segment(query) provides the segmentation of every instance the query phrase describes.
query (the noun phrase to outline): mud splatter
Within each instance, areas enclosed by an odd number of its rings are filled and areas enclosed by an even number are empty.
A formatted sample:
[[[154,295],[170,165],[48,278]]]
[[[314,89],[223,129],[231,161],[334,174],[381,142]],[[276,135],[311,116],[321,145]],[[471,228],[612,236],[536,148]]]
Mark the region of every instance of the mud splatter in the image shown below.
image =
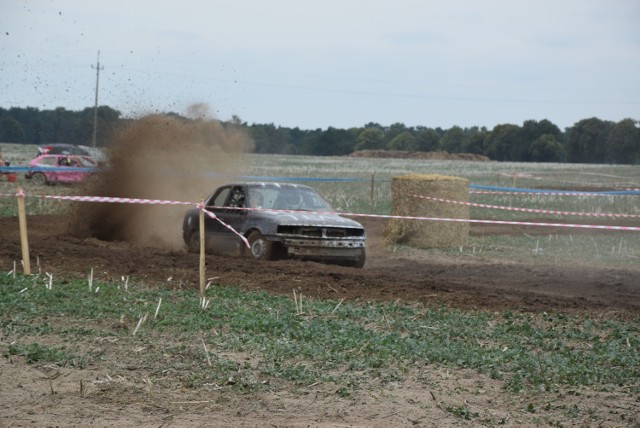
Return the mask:
[[[171,200],[195,202],[206,196],[227,179],[218,175],[232,172],[237,173],[243,154],[251,150],[254,144],[248,136],[238,129],[210,118],[206,105],[193,105],[188,110],[188,117],[153,115],[132,121],[117,132],[109,150],[110,166],[87,185],[87,193],[93,195],[115,197]],[[184,205],[146,205],[115,203],[93,203],[79,205],[73,220],[73,231],[75,235],[94,237],[106,241],[126,241],[136,246],[175,249],[182,248],[181,224],[184,213],[189,207]]]

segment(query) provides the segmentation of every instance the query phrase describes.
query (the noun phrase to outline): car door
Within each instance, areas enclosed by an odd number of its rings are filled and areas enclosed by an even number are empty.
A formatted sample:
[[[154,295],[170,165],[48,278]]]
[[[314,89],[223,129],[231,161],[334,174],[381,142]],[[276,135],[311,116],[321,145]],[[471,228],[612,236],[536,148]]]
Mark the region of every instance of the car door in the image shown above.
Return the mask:
[[[225,186],[218,189],[215,193],[206,203],[206,209],[214,214],[220,221],[207,216],[205,218],[206,247],[216,253],[231,254],[242,254],[242,242],[239,237],[221,223],[221,221],[232,227],[240,233],[242,233],[242,223],[247,211],[235,209],[244,207],[245,201],[245,189],[241,186]]]
[[[91,173],[86,169],[93,169],[97,166],[90,158],[83,156],[69,156],[70,162],[70,166],[74,171],[69,173],[70,181],[77,182],[82,181],[89,177]],[[84,169],[86,170],[81,170],[81,168]]]
[[[55,182],[57,177],[56,176],[56,169],[58,168],[57,157],[55,156],[42,156],[30,164],[32,166],[40,169],[40,173],[44,174],[47,182]]]
[[[219,210],[219,214],[218,215],[221,221],[230,226],[236,231],[240,233],[244,232],[243,226],[248,212],[243,208],[247,208],[247,190],[246,186],[240,185],[235,185],[230,188],[228,196],[223,208]],[[234,233],[223,225],[219,225],[228,233]]]
[[[205,203],[205,208],[217,217],[220,217],[228,198],[232,186],[225,186],[219,188]],[[225,233],[220,222],[208,216],[205,216],[205,232],[208,234],[221,234]]]
[[[58,157],[58,168],[55,174],[55,181],[62,182],[70,182],[75,181],[75,175],[78,173],[75,173],[71,170],[72,166],[72,156],[67,155],[63,155]]]

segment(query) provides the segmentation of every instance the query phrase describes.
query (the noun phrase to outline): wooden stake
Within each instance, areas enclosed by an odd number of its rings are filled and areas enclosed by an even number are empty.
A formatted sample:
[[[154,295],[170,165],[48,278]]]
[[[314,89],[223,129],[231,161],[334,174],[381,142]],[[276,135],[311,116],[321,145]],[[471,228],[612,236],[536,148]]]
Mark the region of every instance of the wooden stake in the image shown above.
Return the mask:
[[[91,268],[90,274],[88,280],[89,292],[92,292],[93,290],[93,268]]]
[[[160,307],[162,302],[162,298],[159,298],[159,301],[154,315],[154,319],[157,319],[157,317],[159,313]]]
[[[205,238],[204,199],[201,199],[201,207],[199,213],[199,226],[200,248],[199,274],[200,278],[200,292],[201,296],[204,296],[205,288],[205,248]]]
[[[331,314],[334,314],[338,308],[343,302],[345,300],[343,297],[332,311]]]
[[[204,350],[206,357],[208,366],[210,366],[211,368],[212,365],[208,350],[206,345],[204,341],[205,340],[201,338],[202,344],[203,344]]]
[[[30,275],[31,271],[29,253],[28,235],[27,230],[26,218],[25,201],[25,197],[24,192],[22,188],[18,188],[17,200],[18,206],[20,235],[22,251],[23,266],[24,274],[26,275]]]

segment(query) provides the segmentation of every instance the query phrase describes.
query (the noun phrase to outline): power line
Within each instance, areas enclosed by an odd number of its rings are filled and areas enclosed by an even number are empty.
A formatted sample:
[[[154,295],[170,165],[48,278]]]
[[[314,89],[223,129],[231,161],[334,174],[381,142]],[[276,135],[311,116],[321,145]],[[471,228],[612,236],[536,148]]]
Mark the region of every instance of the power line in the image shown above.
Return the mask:
[[[99,78],[100,70],[105,68],[100,66],[99,55],[100,57],[100,51],[98,51],[97,58],[97,63],[96,67],[93,66],[91,67],[96,69],[96,80],[95,93],[94,116],[92,147],[96,147],[97,133],[97,116],[98,102],[99,82]]]

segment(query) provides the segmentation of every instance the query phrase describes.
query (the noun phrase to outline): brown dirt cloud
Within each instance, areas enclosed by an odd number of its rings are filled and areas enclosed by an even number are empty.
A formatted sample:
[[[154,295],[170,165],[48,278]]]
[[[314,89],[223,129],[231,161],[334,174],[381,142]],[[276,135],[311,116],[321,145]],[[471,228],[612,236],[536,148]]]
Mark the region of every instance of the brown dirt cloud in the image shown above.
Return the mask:
[[[146,116],[130,123],[117,132],[109,151],[110,166],[88,184],[87,194],[99,196],[171,200],[197,202],[211,192],[226,179],[216,176],[231,172],[232,164],[236,169],[241,159],[241,154],[249,151],[254,146],[249,137],[238,129],[209,118],[206,106],[194,105],[188,109],[189,118],[159,115]],[[74,233],[81,236],[89,236],[108,241],[126,241],[136,246],[150,246],[177,250],[183,245],[181,231],[182,218],[189,205],[149,205],[114,203],[89,203],[78,206],[73,223]]]

